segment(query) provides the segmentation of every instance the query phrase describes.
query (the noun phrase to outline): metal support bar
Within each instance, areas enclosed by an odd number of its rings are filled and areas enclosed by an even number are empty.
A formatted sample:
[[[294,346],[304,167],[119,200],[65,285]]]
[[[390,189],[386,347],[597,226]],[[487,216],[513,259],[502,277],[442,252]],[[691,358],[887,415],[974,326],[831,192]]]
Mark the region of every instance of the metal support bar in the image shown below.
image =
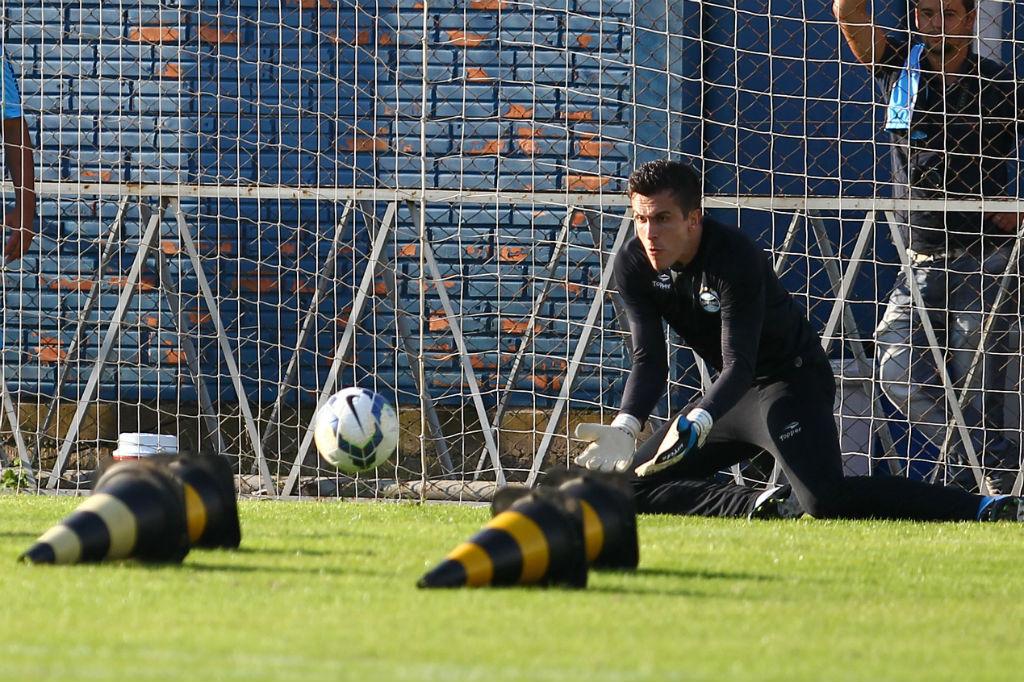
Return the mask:
[[[330,252],[317,275],[317,285],[300,328],[292,356],[289,360],[283,379],[280,383],[277,394],[260,441],[265,447],[278,419],[286,395],[298,371],[300,352],[305,346],[307,338],[314,328],[319,312],[318,308],[325,293],[336,272],[336,266],[341,244],[341,237],[353,208],[354,201],[350,200],[344,205],[341,217],[336,225]]]
[[[833,278],[838,274],[838,269],[831,260],[831,255],[825,257],[826,269],[836,295],[830,315],[822,335],[822,348],[827,352],[839,322],[840,316],[845,315],[844,319],[848,324],[853,319],[846,306],[846,302],[862,263],[862,256],[866,251],[870,240],[874,233],[874,216],[873,212],[868,212],[861,226],[860,232],[851,257],[850,263],[838,284]],[[824,244],[818,236],[819,248]],[[823,231],[824,227],[819,226],[814,229]],[[825,242],[829,242],[826,233],[824,237]],[[809,211],[807,219],[812,220],[811,215]]]
[[[173,206],[178,228],[178,235],[192,264],[202,297],[205,301],[215,327],[220,350],[229,372],[242,414],[244,426],[252,445],[264,488],[269,494],[276,494],[276,486],[263,452],[259,434],[241,379],[241,375],[222,320],[217,303],[202,265],[196,244],[187,225],[178,198],[173,198],[170,202]]]
[[[777,276],[781,274],[797,236],[799,232],[798,227],[800,223],[801,213],[795,213],[789,225],[782,245],[773,267]],[[701,381],[702,388],[705,392],[709,389],[712,382],[706,363],[700,356],[694,355]],[[740,464],[734,464],[729,469],[734,481],[737,485],[746,485]],[[781,468],[776,461],[769,479],[769,485],[774,485],[781,474]]]
[[[970,365],[963,379],[963,384],[959,392],[958,401],[961,411],[966,406],[970,392],[973,388],[977,369],[981,360],[986,354],[986,342],[1015,276],[1019,265],[1022,234],[1018,234],[1013,243],[1013,247],[1006,266],[999,280],[999,287],[991,309],[985,317],[977,347],[973,352]],[[946,433],[940,452],[940,462],[944,462],[948,453],[953,423],[948,423]],[[1022,467],[1018,472],[1012,492],[1020,495]],[[979,275],[984,276],[983,272]]]
[[[935,365],[941,380],[947,404],[952,412],[958,433],[964,446],[977,486],[982,489],[982,475],[978,458],[966,428],[966,422],[955,395],[952,382],[930,318],[930,312],[925,304],[911,267],[906,245],[893,216],[889,215],[888,219],[891,236],[900,260],[902,269],[912,296],[913,303],[920,313],[922,327],[928,341]]]
[[[563,207],[570,205],[600,208],[629,208],[629,198],[625,193],[504,191],[470,190],[464,188],[444,189],[357,187],[300,187],[280,185],[170,184],[148,183],[86,183],[43,181],[36,183],[36,193],[41,196],[76,197],[88,196],[121,198],[126,195],[151,197],[205,198],[279,200],[346,201],[350,199],[379,202],[409,201],[434,203],[540,205]],[[704,209],[735,208],[775,211],[831,210],[844,211],[875,210],[907,210],[963,212],[1024,212],[1024,199],[946,199],[914,200],[867,197],[848,197],[708,194],[703,199]],[[13,184],[4,181],[1,186],[4,192],[13,192]]]
[[[22,469],[26,475],[31,486],[36,487],[37,480],[30,456],[20,427],[19,414],[12,400],[6,377],[6,370],[4,364],[0,361],[0,388],[3,412],[7,416],[15,443]]]
[[[873,364],[868,358],[861,339],[859,327],[846,302],[869,242],[870,236],[874,234],[874,224],[873,213],[869,213],[864,221],[845,273],[841,272],[836,260],[831,241],[821,219],[812,213],[808,213],[807,218],[814,232],[824,263],[824,267],[836,299],[833,305],[833,315],[837,306],[842,308],[843,323],[848,334],[848,342],[858,367],[864,376],[872,376]],[[871,419],[875,425],[874,430],[880,441],[892,474],[898,474],[895,447],[888,424],[885,420],[878,421]],[[872,414],[881,412],[876,396],[871,396]],[[832,336],[822,337],[822,346],[827,354]],[[868,452],[864,454],[871,459],[870,444]]]
[[[115,216],[103,245],[97,271],[97,281],[90,291],[85,303],[79,314],[75,331],[66,353],[65,360],[58,363],[54,391],[43,420],[38,428],[35,440],[35,450],[36,460],[41,462],[42,440],[57,413],[57,408],[65,386],[69,369],[78,360],[78,354],[90,316],[104,289],[102,277],[120,242],[121,231],[130,195],[126,194],[120,199]],[[142,221],[147,224],[151,215],[147,209]]]
[[[632,355],[632,338],[629,333],[629,327],[623,303],[620,296],[617,292],[612,292],[610,296],[616,323],[619,329],[625,332],[624,340],[628,353]],[[601,226],[588,215],[587,222],[593,243],[598,247],[598,255],[599,265],[602,269],[606,267],[612,268],[613,264],[600,248],[604,241]]]
[[[392,300],[392,309],[395,315],[398,345],[408,360],[413,371],[411,372],[417,392],[419,403],[425,414],[427,427],[431,433],[431,440],[443,472],[447,474],[453,474],[455,469],[451,458],[447,442],[432,398],[425,382],[421,380],[422,370],[420,357],[414,349],[414,329],[409,314],[398,305],[395,294],[398,290],[394,269],[384,267],[381,277],[384,288],[384,297]],[[369,225],[371,235],[376,233],[376,218],[373,212],[364,206],[363,214]]]
[[[569,393],[583,358],[589,346],[590,338],[599,314],[603,307],[605,298],[614,269],[609,266],[603,268],[600,282],[582,328],[558,398],[553,407],[549,420],[526,482],[531,487],[535,482],[560,419],[568,400]],[[622,219],[611,251],[612,255],[618,252],[624,242],[632,220],[631,213],[627,210]]]
[[[569,207],[558,236],[552,248],[552,253],[546,268],[542,288],[534,304],[527,322],[525,330],[510,368],[493,417],[494,437],[497,438],[508,402],[518,377],[519,371],[533,335],[539,311],[547,299],[562,255],[567,247],[575,207]],[[481,474],[488,454],[487,448],[482,448],[478,460],[473,479],[477,480]]]
[[[394,269],[384,268],[381,277],[384,288],[384,297],[392,300],[392,309],[395,315],[398,345],[410,363],[413,378],[420,404],[425,413],[427,426],[431,433],[431,441],[435,449],[437,458],[444,474],[453,474],[455,469],[450,455],[447,441],[427,386],[421,379],[420,357],[414,350],[414,330],[408,313],[400,307],[395,299],[395,294],[398,290]],[[372,207],[360,202],[362,212],[369,228],[370,234],[376,234],[377,221]]]
[[[426,264],[428,268],[458,350],[462,366],[469,386],[470,396],[476,410],[485,443],[495,470],[496,483],[503,486],[506,481],[492,429],[480,393],[475,371],[471,363],[469,352],[462,334],[460,324],[444,285],[434,253],[429,241],[424,240],[421,246]],[[408,207],[413,216],[421,233],[422,231],[422,216],[411,203]]]
[[[774,265],[774,271],[777,276],[781,276],[788,260],[799,231],[798,227],[801,223],[802,214],[798,211],[795,211],[788,227],[781,246],[780,251],[776,258]],[[769,486],[775,486],[782,473],[780,464],[777,460],[773,462],[772,471],[767,482]],[[734,471],[734,477],[738,474]]]
[[[101,374],[111,351],[120,334],[120,329],[126,311],[134,297],[144,264],[157,238],[162,217],[170,200],[162,199],[160,207],[150,218],[140,242],[139,248],[123,287],[116,307],[103,339],[97,358],[83,391],[78,400],[75,413],[59,451],[57,459],[49,476],[47,487],[52,490],[57,487],[61,474],[76,440],[87,409],[97,388]]]
[[[202,417],[211,433],[217,453],[223,453],[226,449],[219,423],[219,418],[214,409],[207,385],[201,377],[199,357],[192,339],[186,332],[186,326],[177,283],[171,279],[168,256],[160,249],[156,249],[156,256],[158,274],[163,291],[167,298],[179,345],[185,356],[186,364],[197,392]]]
[[[778,254],[774,264],[775,275],[780,276],[784,270],[784,266],[788,258],[796,239],[798,232],[798,226],[800,223],[801,213],[794,212],[793,217],[789,225]]]
[[[617,328],[625,333],[623,337],[628,357],[632,357],[633,348],[632,339],[624,305],[618,292],[609,293]],[[602,269],[606,267],[613,267],[613,263],[609,261],[605,254],[600,248],[604,241],[601,227],[597,221],[593,220],[588,216],[587,223],[594,244],[598,246],[598,255],[599,265]]]
[[[353,342],[355,331],[367,300],[371,294],[376,265],[380,259],[396,220],[396,204],[390,203],[374,237],[366,268],[360,281],[342,337],[336,348],[328,375],[318,397],[314,412],[318,412],[333,391],[339,373],[350,346]],[[290,495],[298,480],[301,468],[313,439],[313,428],[312,421],[306,430],[291,468],[281,491],[282,496]]]
[[[401,349],[411,364],[413,377],[421,407],[424,411],[426,419],[426,424],[431,433],[431,440],[436,451],[437,457],[442,469],[445,474],[452,474],[456,471],[450,455],[447,442],[431,396],[426,385],[421,379],[421,359],[414,350],[414,329],[407,311],[396,308],[395,313],[398,341]],[[385,281],[389,277],[393,282],[393,275],[389,271]]]

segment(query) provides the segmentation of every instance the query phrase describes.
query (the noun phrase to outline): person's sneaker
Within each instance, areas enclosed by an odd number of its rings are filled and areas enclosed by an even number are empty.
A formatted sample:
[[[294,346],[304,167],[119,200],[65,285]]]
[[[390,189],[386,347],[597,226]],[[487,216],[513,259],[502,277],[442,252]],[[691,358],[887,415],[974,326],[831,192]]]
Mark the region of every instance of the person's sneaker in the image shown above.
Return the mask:
[[[986,495],[1003,495],[1012,493],[1013,486],[1016,480],[1016,473],[1006,470],[987,470],[983,477],[983,481],[987,489]]]
[[[983,468],[983,486],[987,490],[981,490],[982,494],[991,496],[1006,494],[1012,494],[1017,475],[1020,470],[1021,452],[1021,447],[1000,435],[987,441],[980,454],[981,463]]]
[[[791,487],[789,484],[765,490],[755,501],[754,507],[747,518],[753,519],[791,519],[800,517],[805,513]]]
[[[1008,495],[985,496],[979,507],[978,520],[984,522],[1011,521],[1024,522],[1024,497]]]

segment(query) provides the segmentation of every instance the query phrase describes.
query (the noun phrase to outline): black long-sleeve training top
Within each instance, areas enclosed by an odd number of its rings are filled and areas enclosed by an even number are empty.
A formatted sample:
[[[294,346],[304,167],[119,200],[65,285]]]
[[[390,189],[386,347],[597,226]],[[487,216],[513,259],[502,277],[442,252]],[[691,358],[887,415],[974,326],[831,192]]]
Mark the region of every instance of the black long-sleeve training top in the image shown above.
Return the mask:
[[[685,267],[677,265],[661,273],[654,271],[637,237],[625,243],[614,260],[616,286],[624,301],[633,340],[633,366],[625,387],[621,410],[644,422],[666,389],[668,366],[663,319],[719,374],[697,406],[706,409],[716,420],[734,406],[753,384],[774,380],[789,368],[825,359],[819,340],[801,308],[779,282],[763,250],[737,228],[704,218],[702,238],[695,258]]]

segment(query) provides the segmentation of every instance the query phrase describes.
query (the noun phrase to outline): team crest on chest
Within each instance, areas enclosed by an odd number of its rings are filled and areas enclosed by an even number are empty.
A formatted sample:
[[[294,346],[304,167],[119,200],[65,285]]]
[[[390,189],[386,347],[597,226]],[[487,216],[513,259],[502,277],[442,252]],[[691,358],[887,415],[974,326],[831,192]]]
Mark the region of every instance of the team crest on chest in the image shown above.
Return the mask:
[[[699,294],[699,301],[702,309],[706,312],[712,314],[719,313],[721,309],[721,304],[719,296],[717,292],[707,288],[703,288]]]

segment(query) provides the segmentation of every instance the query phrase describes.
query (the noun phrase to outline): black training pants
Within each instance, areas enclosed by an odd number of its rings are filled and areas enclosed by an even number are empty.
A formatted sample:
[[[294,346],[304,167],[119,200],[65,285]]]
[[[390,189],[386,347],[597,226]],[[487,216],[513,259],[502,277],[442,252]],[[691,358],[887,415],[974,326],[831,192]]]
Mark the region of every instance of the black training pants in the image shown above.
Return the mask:
[[[816,518],[871,518],[937,520],[975,520],[981,497],[961,490],[900,478],[844,477],[837,430],[833,414],[835,382],[829,363],[818,362],[793,369],[773,383],[752,387],[735,407],[717,420],[704,447],[685,456],[679,463],[657,474],[634,481],[639,512],[715,516],[747,516],[762,490],[708,480],[715,472],[745,460],[763,450],[775,456],[805,511]],[[674,421],[670,420],[639,448],[633,464],[637,465],[651,458]]]

